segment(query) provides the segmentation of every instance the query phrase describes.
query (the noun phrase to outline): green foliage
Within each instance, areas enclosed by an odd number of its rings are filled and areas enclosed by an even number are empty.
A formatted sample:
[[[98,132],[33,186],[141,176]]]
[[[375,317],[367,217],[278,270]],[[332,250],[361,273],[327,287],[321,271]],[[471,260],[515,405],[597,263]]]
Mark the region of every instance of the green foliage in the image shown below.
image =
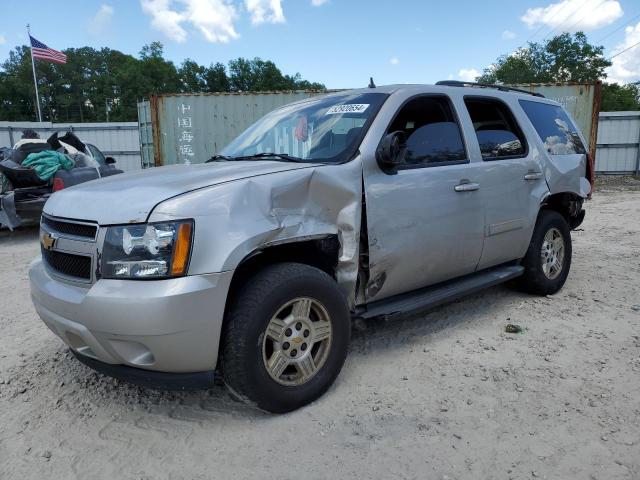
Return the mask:
[[[640,110],[640,83],[621,85],[614,83],[612,84],[603,84],[602,89],[602,94],[601,111],[635,111]]]
[[[224,64],[219,62],[215,64],[211,64],[209,68],[206,69],[203,75],[205,86],[205,92],[226,92],[230,91],[230,82]]]
[[[298,90],[306,89],[317,90],[324,90],[324,85],[317,83],[313,83],[301,79],[299,72],[292,76],[283,74],[272,61],[266,61],[259,58],[255,58],[251,60],[243,58],[239,58],[229,62],[229,79],[231,91],[265,91]]]
[[[99,50],[88,47],[66,49],[67,63],[62,65],[40,61],[36,61],[36,67],[43,119],[58,122],[86,122],[107,120],[114,121],[135,121],[137,117],[137,101],[155,94],[170,93],[225,92],[236,91],[269,91],[311,89],[324,90],[324,85],[303,80],[299,74],[285,76],[273,62],[256,58],[251,60],[240,58],[230,61],[228,69],[220,62],[205,67],[188,58],[179,67],[164,59],[162,43],[154,42],[141,48],[138,58],[105,47]],[[0,120],[35,120],[36,109],[29,47],[20,46],[10,51],[8,59],[0,65]]]
[[[480,83],[495,84],[545,83],[566,82],[593,82],[607,78],[605,69],[612,65],[603,55],[604,47],[589,44],[586,35],[581,32],[573,34],[566,33],[557,36],[543,43],[531,43],[510,55],[504,55],[498,58],[495,63],[484,69],[483,74],[475,80]],[[640,110],[640,88],[637,84],[621,85],[604,83],[602,88],[601,111]]]
[[[574,34],[565,33],[557,36],[541,44],[529,42],[527,47],[518,50],[512,54],[499,57],[494,64],[486,68],[481,76],[477,78],[478,82],[491,84],[496,83],[508,84],[525,83],[570,82],[593,82],[606,77],[605,69],[610,66],[611,62],[603,57],[604,47],[589,44],[586,35],[580,31]]]

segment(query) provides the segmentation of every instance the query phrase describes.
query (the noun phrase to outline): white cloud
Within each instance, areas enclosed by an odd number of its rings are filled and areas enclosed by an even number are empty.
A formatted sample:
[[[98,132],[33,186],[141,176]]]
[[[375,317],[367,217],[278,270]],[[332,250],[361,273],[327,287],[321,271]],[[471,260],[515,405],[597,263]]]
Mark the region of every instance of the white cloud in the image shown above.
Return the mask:
[[[501,38],[505,40],[510,40],[515,39],[517,35],[513,32],[509,30],[506,30],[502,32]]]
[[[626,83],[640,81],[640,45],[624,52],[612,59],[613,65],[606,70],[608,75],[607,82]],[[611,56],[615,55],[637,43],[640,42],[640,22],[634,26],[630,26],[625,29],[625,39],[611,51]]]
[[[161,32],[169,38],[177,42],[185,42],[187,35],[186,30],[179,24],[185,20],[184,15],[176,11],[169,8],[169,0],[141,0],[141,4],[143,11],[152,17],[151,24],[153,28]]]
[[[169,0],[140,0],[143,11],[152,17],[151,26],[161,32],[169,38],[177,42],[184,42],[187,38],[187,32],[183,25],[188,23],[203,34],[206,40],[213,43],[226,43],[239,37],[234,26],[234,22],[237,18],[236,8],[227,0],[179,0],[174,2]]]
[[[315,6],[320,6],[327,3],[329,1],[327,0],[311,0],[312,5]]]
[[[245,7],[250,14],[252,24],[256,25],[264,23],[282,23],[286,21],[282,9],[281,0],[245,0]]]
[[[2,34],[0,34],[0,45],[4,45],[6,43],[6,39],[4,35]]]
[[[114,10],[112,6],[107,4],[102,4],[99,8],[95,15],[89,20],[87,27],[90,34],[95,35],[99,35],[105,32],[108,28],[111,22],[113,16]]]
[[[594,30],[603,27],[612,23],[623,15],[623,10],[618,0],[562,0],[556,3],[551,3],[545,7],[529,8],[520,19],[530,28],[544,26],[555,29],[557,33]]]
[[[398,65],[400,62],[398,58],[396,57],[392,57],[389,61],[390,64],[393,65]]]
[[[235,30],[234,23],[238,16],[235,8],[231,3],[226,0],[181,0],[186,6],[186,17],[204,36],[209,42],[216,43],[227,43],[231,40],[238,38],[239,36]]]
[[[465,69],[464,68],[459,70],[458,74],[458,78],[464,81],[470,82],[471,81],[475,81],[476,77],[480,76],[480,72],[477,70],[473,68]]]

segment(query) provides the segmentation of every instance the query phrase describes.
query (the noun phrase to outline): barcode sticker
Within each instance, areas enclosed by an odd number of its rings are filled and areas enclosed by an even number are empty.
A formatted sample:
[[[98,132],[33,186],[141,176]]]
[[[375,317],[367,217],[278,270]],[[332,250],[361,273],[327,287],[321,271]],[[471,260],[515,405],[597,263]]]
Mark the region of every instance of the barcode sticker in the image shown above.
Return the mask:
[[[342,105],[336,105],[328,109],[329,110],[325,113],[326,115],[333,114],[356,113],[361,113],[365,111],[371,104],[344,104]]]

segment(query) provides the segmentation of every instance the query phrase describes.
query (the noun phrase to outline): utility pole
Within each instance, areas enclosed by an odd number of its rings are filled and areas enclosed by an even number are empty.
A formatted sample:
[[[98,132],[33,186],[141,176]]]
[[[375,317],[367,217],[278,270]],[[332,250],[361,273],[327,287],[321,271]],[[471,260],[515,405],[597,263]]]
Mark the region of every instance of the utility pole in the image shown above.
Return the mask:
[[[27,24],[27,28],[29,40],[29,46],[31,55],[32,65],[33,76],[34,80],[35,92],[37,107],[38,121],[42,123],[42,117],[40,103],[40,99],[38,91],[37,79],[36,74],[35,67],[35,63],[33,55],[31,39],[30,28],[29,24]]]

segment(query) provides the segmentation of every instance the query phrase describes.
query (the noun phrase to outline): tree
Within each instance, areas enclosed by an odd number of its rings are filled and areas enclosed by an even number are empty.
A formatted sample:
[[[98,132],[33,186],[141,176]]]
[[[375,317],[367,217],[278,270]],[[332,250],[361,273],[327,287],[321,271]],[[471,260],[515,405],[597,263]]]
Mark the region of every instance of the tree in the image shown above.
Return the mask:
[[[611,66],[611,62],[603,57],[604,46],[589,45],[586,35],[580,31],[574,34],[566,33],[556,36],[542,44],[529,42],[527,47],[522,48],[510,55],[504,55],[498,58],[495,63],[484,69],[483,74],[477,78],[478,82],[491,84],[496,83],[510,84],[525,83],[568,82],[594,82],[606,77],[605,69]]]
[[[206,87],[206,80],[205,78],[206,68],[198,64],[194,61],[190,59],[186,59],[181,65],[178,72],[182,86],[182,93],[195,93],[204,91]]]
[[[605,83],[602,87],[602,94],[601,111],[633,111],[640,110],[640,82],[634,84],[620,85],[616,83],[609,84]]]
[[[154,94],[212,92],[310,89],[323,90],[324,85],[303,80],[299,74],[284,75],[272,61],[256,58],[252,60],[240,58],[230,61],[228,69],[221,63],[212,64],[207,68],[190,59],[186,59],[179,68],[164,58],[162,43],[154,42],[142,47],[138,58],[109,48],[96,49],[88,47],[66,49],[67,63],[62,65],[36,60],[36,69],[43,119],[58,122],[121,121],[129,121],[137,119],[137,102]],[[9,57],[0,66],[0,120],[35,120],[36,109],[29,47],[19,46],[9,52]]]
[[[206,85],[204,91],[213,93],[216,92],[230,92],[230,82],[226,72],[226,68],[222,63],[218,62],[219,63],[209,65],[211,66],[205,70],[203,77]]]
[[[231,91],[271,91],[311,89],[316,90],[325,90],[325,85],[318,83],[313,83],[302,79],[299,73],[292,75],[283,75],[282,73],[273,62],[256,57],[251,60],[244,58],[238,58],[229,62],[229,79]]]
[[[151,42],[153,43],[143,46],[140,52],[140,61],[139,65],[140,71],[140,80],[142,84],[143,91],[148,95],[166,93],[175,93],[181,91],[181,81],[174,63],[163,59],[163,45],[159,42]]]

